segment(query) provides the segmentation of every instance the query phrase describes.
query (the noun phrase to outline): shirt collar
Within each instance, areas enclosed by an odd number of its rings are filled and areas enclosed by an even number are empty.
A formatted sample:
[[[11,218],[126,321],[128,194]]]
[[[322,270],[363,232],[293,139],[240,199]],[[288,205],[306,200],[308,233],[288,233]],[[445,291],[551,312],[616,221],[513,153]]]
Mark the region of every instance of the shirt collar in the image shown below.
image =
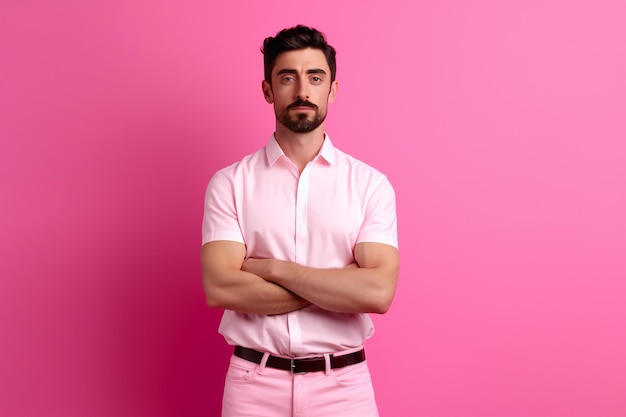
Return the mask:
[[[274,165],[279,158],[285,155],[276,140],[274,133],[268,141],[265,147],[267,159],[270,166]],[[335,161],[335,148],[331,141],[329,136],[325,133],[325,138],[322,146],[319,152],[318,156],[323,158],[325,160],[330,164],[333,164]]]

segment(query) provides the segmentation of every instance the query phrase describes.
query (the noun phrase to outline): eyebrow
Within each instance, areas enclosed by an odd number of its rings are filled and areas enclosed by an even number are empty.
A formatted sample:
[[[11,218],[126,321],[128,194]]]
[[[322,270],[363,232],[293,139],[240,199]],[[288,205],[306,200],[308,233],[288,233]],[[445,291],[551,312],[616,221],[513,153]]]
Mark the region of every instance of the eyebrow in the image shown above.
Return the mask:
[[[326,75],[326,71],[322,69],[314,68],[315,69],[310,69],[306,71],[306,74],[322,74]],[[286,74],[297,74],[297,70],[293,69],[280,69],[282,70],[278,71],[277,75]]]

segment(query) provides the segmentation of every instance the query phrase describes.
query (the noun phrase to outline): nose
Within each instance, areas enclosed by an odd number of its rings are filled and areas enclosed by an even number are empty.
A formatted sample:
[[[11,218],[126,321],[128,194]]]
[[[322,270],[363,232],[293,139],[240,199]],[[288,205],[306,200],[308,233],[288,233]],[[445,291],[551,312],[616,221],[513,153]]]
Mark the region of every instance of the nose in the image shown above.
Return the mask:
[[[308,84],[305,79],[305,81],[301,81],[298,83],[298,87],[296,91],[296,99],[303,100],[308,100],[309,96],[309,88]]]

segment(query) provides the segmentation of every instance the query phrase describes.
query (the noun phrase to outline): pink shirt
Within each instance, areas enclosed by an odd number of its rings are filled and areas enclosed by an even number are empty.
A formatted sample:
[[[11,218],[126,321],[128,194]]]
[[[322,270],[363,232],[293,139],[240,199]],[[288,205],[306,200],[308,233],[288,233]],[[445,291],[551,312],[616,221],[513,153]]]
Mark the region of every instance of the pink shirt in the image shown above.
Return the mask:
[[[210,181],[206,192],[201,241],[230,240],[245,243],[248,257],[286,260],[317,268],[344,267],[354,262],[353,250],[358,242],[377,242],[397,247],[397,235],[394,191],[387,178],[377,170],[335,148],[327,135],[319,154],[299,174],[296,166],[284,154],[273,135],[265,147],[234,164],[217,172]],[[312,305],[304,309],[281,315],[251,315],[225,310],[219,330],[229,344],[242,346],[285,356],[302,356],[343,351],[358,347],[373,334],[374,328],[368,314],[333,313]]]

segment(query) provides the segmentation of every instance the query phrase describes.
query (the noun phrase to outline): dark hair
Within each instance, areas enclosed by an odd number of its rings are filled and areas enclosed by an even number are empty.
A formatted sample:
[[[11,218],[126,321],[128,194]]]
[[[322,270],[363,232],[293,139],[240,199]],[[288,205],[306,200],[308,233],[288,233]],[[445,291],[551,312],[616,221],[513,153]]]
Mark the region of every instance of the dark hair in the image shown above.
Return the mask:
[[[328,44],[324,34],[316,29],[301,25],[295,27],[284,29],[278,33],[275,37],[267,37],[264,41],[261,50],[264,56],[264,76],[266,81],[271,82],[271,74],[277,57],[283,52],[308,48],[318,49],[323,52],[329,66],[331,74],[331,82],[335,80],[336,72],[336,52],[334,48]]]

